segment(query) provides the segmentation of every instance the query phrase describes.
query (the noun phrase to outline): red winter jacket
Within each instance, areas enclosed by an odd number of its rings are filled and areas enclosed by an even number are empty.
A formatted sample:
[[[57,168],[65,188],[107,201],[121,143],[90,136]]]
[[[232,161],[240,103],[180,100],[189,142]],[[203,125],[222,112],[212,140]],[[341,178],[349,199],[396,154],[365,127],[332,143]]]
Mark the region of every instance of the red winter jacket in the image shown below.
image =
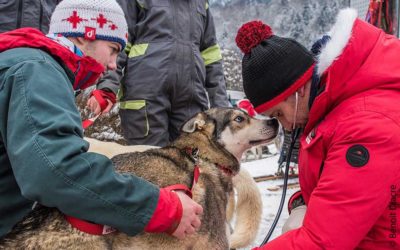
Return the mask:
[[[308,208],[301,228],[290,231],[272,241],[260,249],[304,249],[308,250],[319,249],[336,249],[340,250],[353,249],[400,249],[400,210],[399,205],[400,191],[400,40],[356,18],[356,13],[350,9],[340,12],[337,23],[332,30],[331,40],[321,53],[318,66],[323,78],[324,90],[315,100],[309,114],[309,119],[302,137],[299,164],[299,177],[302,194]]]

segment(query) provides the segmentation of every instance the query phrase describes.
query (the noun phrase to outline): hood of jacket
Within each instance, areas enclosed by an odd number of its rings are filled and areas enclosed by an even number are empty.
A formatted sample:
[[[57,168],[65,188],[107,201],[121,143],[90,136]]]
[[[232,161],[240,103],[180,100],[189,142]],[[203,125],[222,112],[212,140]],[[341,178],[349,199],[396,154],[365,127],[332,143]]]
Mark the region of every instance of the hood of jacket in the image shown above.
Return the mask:
[[[309,119],[304,132],[307,134],[324,117],[333,109],[346,100],[353,96],[362,94],[371,90],[384,89],[400,90],[400,41],[394,36],[386,34],[381,30],[357,18],[357,12],[353,9],[348,8],[340,11],[335,24],[329,33],[331,39],[321,51],[316,68],[321,80],[321,84],[324,90],[316,98],[310,110]]]
[[[104,72],[105,68],[94,59],[88,56],[83,56],[81,57],[72,52],[67,48],[48,38],[38,30],[31,28],[23,28],[0,34],[0,53],[7,50],[16,48],[25,47],[34,48],[42,50],[49,54],[59,62],[67,72],[69,76],[73,75],[71,81],[75,90],[80,89],[84,89],[96,83],[101,74]]]

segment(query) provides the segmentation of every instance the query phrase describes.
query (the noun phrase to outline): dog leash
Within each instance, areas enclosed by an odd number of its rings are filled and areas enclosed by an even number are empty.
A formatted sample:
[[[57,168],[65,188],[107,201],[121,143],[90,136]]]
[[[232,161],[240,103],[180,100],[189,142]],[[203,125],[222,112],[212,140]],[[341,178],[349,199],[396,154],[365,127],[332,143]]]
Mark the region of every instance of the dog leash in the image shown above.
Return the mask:
[[[183,191],[191,198],[193,198],[192,192],[200,176],[200,171],[199,167],[197,163],[198,161],[198,157],[199,151],[196,147],[195,149],[191,148],[186,148],[185,150],[187,154],[189,154],[193,159],[195,163],[194,169],[193,172],[193,180],[192,185],[190,190],[186,185],[182,184],[177,184],[169,186],[165,188],[166,190],[171,191],[179,190]]]
[[[92,223],[88,221],[82,220],[71,216],[65,215],[65,219],[69,222],[71,226],[83,232],[94,235],[104,235],[112,233],[118,231],[114,228],[106,225],[103,225]]]
[[[193,198],[192,192],[196,183],[197,183],[200,175],[199,165],[195,165],[194,170],[194,176],[192,184],[192,188],[190,190],[186,185],[182,184],[176,184],[163,188],[169,191],[174,191],[179,190],[183,191],[191,198]]]

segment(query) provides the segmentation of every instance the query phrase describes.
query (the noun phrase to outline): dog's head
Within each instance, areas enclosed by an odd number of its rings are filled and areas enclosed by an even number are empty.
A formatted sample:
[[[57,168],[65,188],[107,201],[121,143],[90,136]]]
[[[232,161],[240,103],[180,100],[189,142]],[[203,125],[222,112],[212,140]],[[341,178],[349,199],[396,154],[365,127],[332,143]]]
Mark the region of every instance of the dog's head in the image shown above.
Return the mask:
[[[197,114],[184,124],[181,130],[186,133],[192,133],[196,131],[200,131],[206,134],[213,141],[218,143],[229,152],[236,157],[239,162],[244,151],[256,145],[267,143],[277,136],[279,125],[277,119],[269,119],[263,120],[252,118],[245,112],[239,109],[231,108],[214,108]]]

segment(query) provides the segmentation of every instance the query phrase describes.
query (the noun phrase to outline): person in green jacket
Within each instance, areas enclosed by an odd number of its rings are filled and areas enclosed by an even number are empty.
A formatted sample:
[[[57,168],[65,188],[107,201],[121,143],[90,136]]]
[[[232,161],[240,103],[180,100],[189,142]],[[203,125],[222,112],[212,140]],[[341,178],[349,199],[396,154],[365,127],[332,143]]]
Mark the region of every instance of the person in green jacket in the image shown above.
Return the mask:
[[[40,31],[30,28],[17,29],[0,35],[0,238],[8,233],[38,203],[45,206],[58,208],[63,213],[70,216],[115,228],[129,235],[135,235],[144,230],[148,232],[170,232],[178,238],[182,238],[199,228],[202,207],[181,192],[171,192],[165,189],[161,189],[138,177],[115,172],[111,160],[102,155],[88,152],[88,143],[83,140],[83,131],[79,113],[75,103],[74,92],[94,84],[105,70],[115,70],[117,54],[126,46],[127,26],[122,9],[115,0],[63,0],[56,8],[51,19],[49,35],[45,36]]]

